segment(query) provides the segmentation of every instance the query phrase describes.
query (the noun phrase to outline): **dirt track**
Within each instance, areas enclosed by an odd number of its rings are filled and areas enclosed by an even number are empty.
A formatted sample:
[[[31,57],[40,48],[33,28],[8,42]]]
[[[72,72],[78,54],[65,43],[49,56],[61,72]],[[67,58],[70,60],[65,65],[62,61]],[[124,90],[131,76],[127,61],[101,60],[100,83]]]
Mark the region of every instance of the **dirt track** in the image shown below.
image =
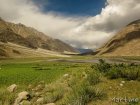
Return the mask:
[[[52,62],[56,62],[54,61],[61,62],[68,62],[81,63],[99,63],[99,58],[95,58],[97,59],[84,60],[70,59],[51,59],[47,61]],[[109,63],[131,63],[140,64],[140,60],[131,60],[120,58],[112,58],[114,59],[108,58],[104,58],[105,61]]]

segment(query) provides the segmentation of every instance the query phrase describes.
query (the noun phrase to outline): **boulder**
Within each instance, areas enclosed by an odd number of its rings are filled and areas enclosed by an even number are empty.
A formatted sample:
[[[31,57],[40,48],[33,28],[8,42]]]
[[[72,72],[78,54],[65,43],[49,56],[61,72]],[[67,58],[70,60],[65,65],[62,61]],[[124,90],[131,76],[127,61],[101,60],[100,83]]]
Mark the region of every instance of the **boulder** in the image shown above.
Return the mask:
[[[12,84],[12,85],[7,88],[7,89],[9,92],[13,92],[17,89],[17,85],[16,84]]]
[[[26,100],[30,99],[30,94],[26,91],[22,91],[24,92],[20,92],[18,95],[18,98],[21,98],[22,100]]]
[[[21,92],[18,94],[18,96],[15,101],[14,105],[18,105],[24,101],[22,100],[26,100],[25,101],[30,99],[31,97],[29,93],[25,91]],[[23,104],[21,104],[21,105],[22,105]],[[25,103],[25,105],[26,105],[26,104]],[[27,103],[27,105],[28,105],[28,104]]]

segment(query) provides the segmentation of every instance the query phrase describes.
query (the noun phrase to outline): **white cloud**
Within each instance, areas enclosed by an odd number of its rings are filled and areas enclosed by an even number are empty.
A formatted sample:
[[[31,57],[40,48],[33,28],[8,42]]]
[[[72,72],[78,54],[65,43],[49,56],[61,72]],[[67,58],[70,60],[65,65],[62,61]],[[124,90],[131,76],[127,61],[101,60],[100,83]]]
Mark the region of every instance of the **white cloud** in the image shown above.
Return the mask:
[[[1,0],[0,3],[0,16],[1,16],[5,19],[9,21],[15,22],[18,23],[22,23],[28,26],[30,26],[34,27],[39,30],[49,34],[52,35],[58,34],[62,32],[62,31],[66,31],[66,30],[71,28],[77,26],[80,22],[77,21],[77,19],[69,17],[68,17],[57,15],[53,13],[48,13],[46,14],[41,12],[39,8],[32,2],[28,0]]]
[[[85,37],[85,40],[89,38],[89,37],[92,39],[89,39],[93,41],[91,41],[89,43],[90,47],[94,48],[98,48],[99,47],[109,39],[118,31],[129,23],[135,20],[140,19],[140,0],[107,0],[106,7],[102,9],[101,13],[93,17],[88,18],[86,22],[80,26],[78,28],[79,32],[78,32],[79,34],[86,33],[86,36],[90,36],[88,37]],[[92,46],[91,44],[92,42]]]
[[[113,36],[115,32],[116,32],[127,24],[132,21],[140,18],[140,0],[107,0],[106,7],[102,9],[101,13],[95,16],[91,17],[84,18],[82,17],[74,17],[62,16],[58,14],[54,13],[42,13],[40,9],[30,0],[0,0],[0,16],[6,20],[11,21],[17,23],[22,23],[28,26],[34,27],[35,28],[43,32],[52,37],[61,39],[62,40],[76,47],[93,48],[97,48],[101,46],[104,43],[111,37]]]
[[[87,20],[87,22],[82,26],[85,27],[88,29],[92,30],[96,30],[108,32],[117,31],[124,26],[130,22],[140,18],[140,0],[107,0],[108,4],[104,9],[103,8],[101,14],[98,15]]]

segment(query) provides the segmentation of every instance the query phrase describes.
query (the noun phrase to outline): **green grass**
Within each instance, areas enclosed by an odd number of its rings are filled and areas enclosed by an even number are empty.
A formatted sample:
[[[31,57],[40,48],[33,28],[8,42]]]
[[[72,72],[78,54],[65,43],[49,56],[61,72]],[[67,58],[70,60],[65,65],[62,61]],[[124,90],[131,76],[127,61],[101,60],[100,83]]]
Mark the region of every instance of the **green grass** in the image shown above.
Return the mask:
[[[47,83],[53,82],[54,81],[61,77],[62,75],[71,71],[73,67],[78,66],[78,67],[81,65],[73,63],[71,64],[67,63],[63,63],[55,62],[54,63],[50,62],[46,62],[32,63],[14,63],[10,62],[12,63],[5,63],[1,64],[0,77],[0,84],[3,85],[17,84],[23,84],[36,83],[40,81],[45,81]],[[70,67],[71,69],[71,70],[69,69]]]
[[[44,102],[40,105],[46,104],[51,102],[57,105],[109,105],[110,103],[113,105],[128,105],[131,103],[115,103],[110,100],[114,97],[124,97],[126,96],[130,98],[140,98],[140,90],[139,92],[140,84],[140,80],[139,82],[140,74],[139,76],[140,70],[140,65],[128,64],[111,64],[107,63],[103,60],[100,59],[100,64],[87,63],[83,63],[61,62],[48,62],[44,57],[43,59],[39,58],[33,58],[31,59],[14,59],[2,60],[0,64],[1,67],[0,72],[0,105],[12,105],[18,93],[25,90],[31,93],[32,97],[31,101],[32,105],[36,105],[35,102],[40,97],[44,97]],[[18,89],[14,93],[10,93],[6,90],[7,86],[12,84],[18,84]],[[41,84],[43,88],[35,91],[33,91],[39,84],[40,86],[40,81],[44,81],[46,83]],[[120,86],[121,81],[125,81],[124,85]],[[42,96],[36,96],[36,93],[40,93]],[[32,87],[30,90],[28,87],[31,83]],[[66,77],[62,76],[65,74],[70,74]],[[136,104],[137,105],[140,103]]]

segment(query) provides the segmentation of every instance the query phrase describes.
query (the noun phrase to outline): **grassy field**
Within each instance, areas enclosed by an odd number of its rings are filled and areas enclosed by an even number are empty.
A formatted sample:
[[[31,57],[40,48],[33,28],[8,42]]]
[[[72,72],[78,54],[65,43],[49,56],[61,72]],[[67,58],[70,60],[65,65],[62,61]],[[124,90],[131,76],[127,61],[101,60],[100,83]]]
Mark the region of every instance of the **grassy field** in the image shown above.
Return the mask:
[[[25,59],[26,60],[20,59],[22,60],[17,59],[15,60],[7,60],[1,63],[0,66],[1,67],[0,72],[0,84],[3,85],[9,85],[13,83],[18,84],[26,84],[26,85],[31,83],[35,83],[41,81],[45,81],[47,83],[53,82],[54,81],[61,77],[63,74],[68,73],[75,67],[78,69],[80,67],[81,69],[81,65],[79,64],[74,63],[70,64],[71,63],[52,62],[45,62],[45,60],[42,61],[34,59],[29,60]]]
[[[121,99],[128,98],[129,100],[136,99],[140,99],[140,65],[133,64],[110,64],[101,59],[99,60],[99,64],[91,63],[85,63],[63,62],[48,62],[47,59],[58,59],[56,58],[34,58],[26,59],[9,59],[0,61],[0,105],[13,105],[18,93],[25,90],[29,92],[31,96],[30,104],[21,104],[24,105],[43,105],[47,103],[54,103],[57,105],[139,105],[140,103],[139,101],[135,102],[136,101],[128,102],[123,101],[119,103],[117,99],[123,98]],[[18,89],[13,93],[9,93],[6,88],[12,84],[18,84]],[[43,98],[43,102],[38,104],[37,101],[38,98]],[[84,57],[78,57],[74,59],[89,59],[89,55],[88,58]],[[37,87],[41,85],[43,87],[38,90],[32,91]],[[36,93],[40,93],[40,95],[36,97]],[[28,86],[31,85],[31,88]]]

